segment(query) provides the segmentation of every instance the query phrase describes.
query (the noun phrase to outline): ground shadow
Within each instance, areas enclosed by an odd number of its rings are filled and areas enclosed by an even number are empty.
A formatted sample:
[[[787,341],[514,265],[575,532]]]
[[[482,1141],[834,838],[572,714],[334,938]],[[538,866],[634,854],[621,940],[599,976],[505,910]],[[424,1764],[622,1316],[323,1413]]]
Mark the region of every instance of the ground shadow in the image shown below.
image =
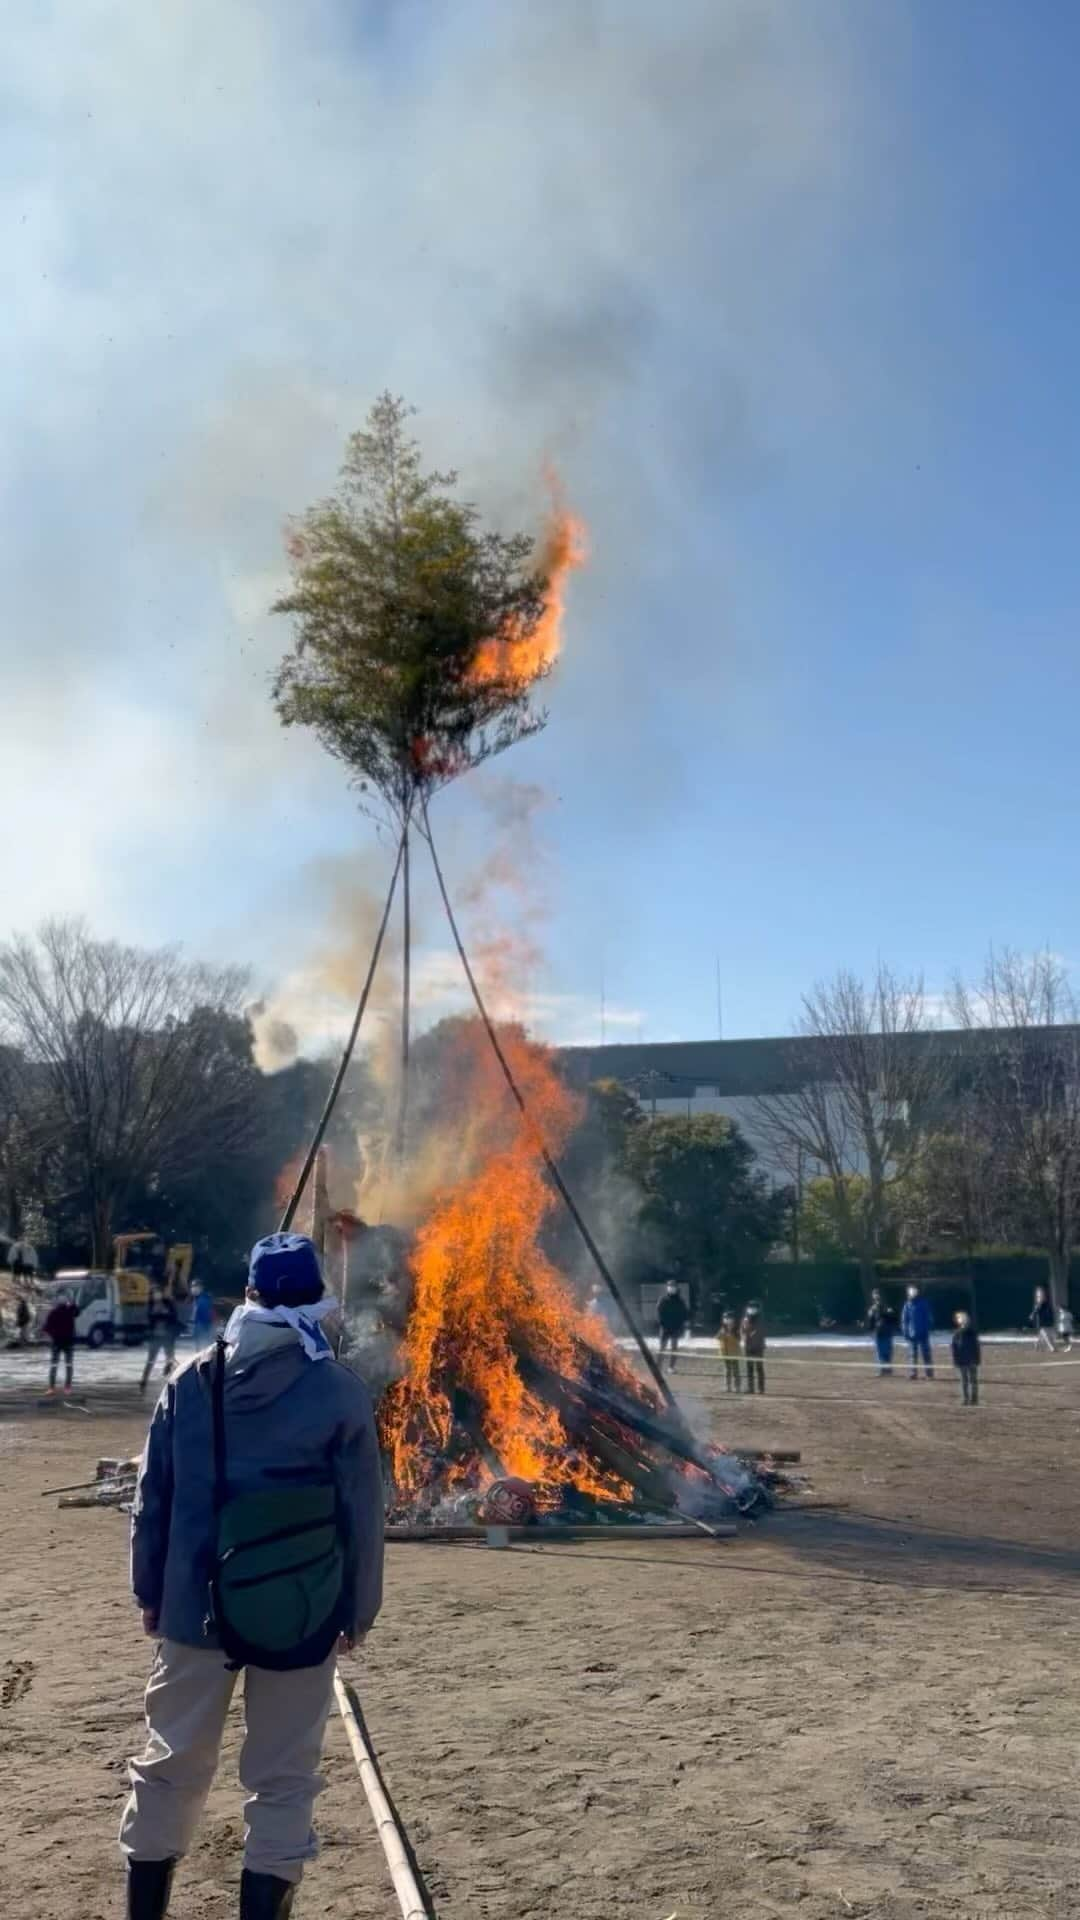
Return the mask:
[[[675,1550],[657,1541],[647,1554],[636,1543],[614,1542],[600,1549],[567,1543],[523,1543],[511,1550],[518,1553],[566,1553],[574,1559],[631,1565],[667,1575],[675,1568],[722,1577],[729,1573],[773,1579],[884,1585],[907,1589],[973,1591],[1036,1596],[1073,1585],[1080,1574],[1080,1550],[1038,1547],[998,1538],[839,1512],[786,1513],[781,1509],[754,1526],[741,1528],[739,1539]],[[469,1551],[486,1551],[481,1543],[455,1543]],[[647,1544],[648,1529],[643,1527],[641,1547]]]
[[[785,1513],[781,1508],[763,1525],[772,1540],[825,1570],[904,1585],[983,1585],[1002,1589],[1031,1588],[1041,1582],[1072,1583],[1080,1576],[1080,1549],[1041,1546],[974,1532],[969,1533],[906,1520],[893,1520],[851,1512]]]

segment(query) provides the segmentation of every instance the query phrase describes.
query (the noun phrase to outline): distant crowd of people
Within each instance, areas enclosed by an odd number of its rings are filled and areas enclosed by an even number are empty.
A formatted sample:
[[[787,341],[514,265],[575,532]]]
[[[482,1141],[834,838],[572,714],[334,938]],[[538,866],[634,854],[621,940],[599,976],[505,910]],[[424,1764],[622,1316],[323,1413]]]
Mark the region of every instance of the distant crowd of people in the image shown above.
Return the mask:
[[[908,1379],[934,1379],[933,1316],[930,1302],[917,1282],[909,1283],[899,1311],[884,1298],[881,1288],[873,1288],[865,1324],[874,1341],[879,1379],[893,1375],[894,1353],[898,1340],[906,1348]],[[766,1332],[760,1304],[751,1301],[742,1312],[724,1311],[717,1336],[727,1392],[765,1393]],[[960,1385],[962,1406],[978,1406],[982,1351],[980,1338],[971,1312],[962,1308],[953,1313],[949,1356]],[[656,1306],[656,1326],[662,1362],[675,1371],[680,1346],[690,1327],[691,1311],[676,1279],[668,1280]],[[1072,1352],[1074,1317],[1067,1305],[1055,1309],[1047,1287],[1037,1287],[1028,1321],[1038,1349]],[[589,1304],[599,1309],[598,1297]]]
[[[750,1302],[740,1317],[732,1311],[725,1312],[717,1338],[725,1367],[725,1382],[728,1392],[742,1392],[744,1383],[746,1392],[764,1394],[766,1338],[761,1308],[757,1302]],[[674,1371],[677,1365],[678,1347],[689,1326],[691,1313],[676,1281],[671,1280],[666,1285],[657,1307],[657,1328],[662,1359],[666,1353],[670,1370]]]
[[[909,1359],[908,1378],[917,1380],[920,1360],[925,1378],[934,1378],[932,1343],[933,1320],[930,1304],[917,1284],[909,1284],[900,1314],[884,1299],[880,1288],[873,1288],[866,1324],[875,1341],[879,1378],[892,1375],[894,1346],[898,1336],[907,1344]],[[954,1313],[950,1355],[960,1380],[963,1405],[979,1404],[979,1372],[981,1365],[981,1342],[970,1311],[962,1309]],[[1027,1323],[1033,1331],[1036,1347],[1056,1353],[1058,1340],[1066,1353],[1071,1353],[1075,1319],[1068,1305],[1055,1309],[1047,1288],[1040,1286],[1035,1289],[1032,1309]]]

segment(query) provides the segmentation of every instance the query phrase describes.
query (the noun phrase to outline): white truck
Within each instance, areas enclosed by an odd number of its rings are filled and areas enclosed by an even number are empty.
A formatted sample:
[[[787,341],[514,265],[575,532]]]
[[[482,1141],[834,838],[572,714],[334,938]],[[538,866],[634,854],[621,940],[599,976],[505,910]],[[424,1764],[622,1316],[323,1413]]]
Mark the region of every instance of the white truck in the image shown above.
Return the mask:
[[[60,1295],[69,1296],[76,1308],[75,1335],[78,1340],[94,1350],[114,1343],[137,1344],[145,1338],[149,1330],[148,1310],[150,1290],[144,1285],[132,1284],[136,1276],[122,1273],[77,1269],[58,1272],[53,1282],[38,1291],[44,1301],[44,1314]]]

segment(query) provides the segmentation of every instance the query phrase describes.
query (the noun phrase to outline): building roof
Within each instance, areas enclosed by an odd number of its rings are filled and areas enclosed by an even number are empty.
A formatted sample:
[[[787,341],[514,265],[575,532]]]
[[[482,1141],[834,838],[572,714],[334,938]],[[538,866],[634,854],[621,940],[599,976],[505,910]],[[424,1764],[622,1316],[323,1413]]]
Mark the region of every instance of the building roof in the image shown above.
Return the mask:
[[[648,1099],[685,1097],[696,1088],[711,1088],[724,1097],[753,1097],[793,1091],[815,1076],[815,1063],[822,1078],[830,1077],[828,1038],[798,1035],[784,1037],[618,1044],[560,1049],[569,1082],[580,1089],[597,1080],[612,1078]],[[918,1055],[933,1047],[953,1057],[970,1055],[990,1038],[988,1030],[932,1030],[905,1035],[903,1043]],[[1048,1036],[1055,1029],[1039,1029]]]
[[[595,1081],[611,1078],[647,1097],[675,1097],[707,1085],[726,1095],[758,1095],[790,1090],[801,1082],[794,1055],[806,1045],[789,1038],[759,1038],[742,1040],[615,1044],[592,1047],[570,1047],[559,1050],[570,1082],[581,1088]]]

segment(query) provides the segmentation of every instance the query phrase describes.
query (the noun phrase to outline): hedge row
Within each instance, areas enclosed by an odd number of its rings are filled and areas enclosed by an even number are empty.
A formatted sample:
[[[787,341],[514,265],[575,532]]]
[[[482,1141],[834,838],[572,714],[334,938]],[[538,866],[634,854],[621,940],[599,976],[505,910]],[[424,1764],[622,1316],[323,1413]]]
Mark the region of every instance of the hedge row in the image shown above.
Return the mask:
[[[1045,1255],[1019,1250],[981,1252],[970,1257],[918,1258],[879,1261],[875,1265],[876,1278],[886,1299],[899,1308],[908,1283],[918,1281],[931,1297],[936,1325],[947,1326],[958,1307],[973,1310],[978,1325],[985,1331],[1016,1329],[1027,1322],[1035,1286],[1048,1284],[1048,1263]],[[759,1290],[768,1322],[776,1327],[817,1328],[824,1322],[851,1328],[864,1318],[866,1305],[858,1263],[840,1262],[770,1262],[763,1268]],[[1070,1289],[1074,1300],[1080,1298],[1080,1257],[1074,1255],[1070,1272]]]

